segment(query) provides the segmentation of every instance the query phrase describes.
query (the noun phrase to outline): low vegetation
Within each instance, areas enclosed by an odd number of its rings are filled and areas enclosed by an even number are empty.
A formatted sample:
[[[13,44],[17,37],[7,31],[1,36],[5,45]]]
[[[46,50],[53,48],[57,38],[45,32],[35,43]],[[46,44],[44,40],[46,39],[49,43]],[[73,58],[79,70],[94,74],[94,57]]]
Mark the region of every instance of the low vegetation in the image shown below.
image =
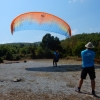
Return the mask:
[[[64,58],[69,59],[73,58],[77,60],[81,60],[80,55],[81,50],[85,49],[84,45],[88,42],[92,42],[95,47],[94,50],[96,53],[96,59],[95,61],[99,63],[100,63],[100,54],[99,56],[100,52],[100,33],[93,33],[89,34],[87,33],[79,34],[75,35],[70,38],[66,38],[65,40],[60,41],[58,37],[51,36],[51,35],[52,34],[48,33],[43,37],[41,42],[33,43],[16,43],[4,44],[0,44],[0,63],[4,61],[2,60],[14,60],[27,59],[25,58],[30,59],[49,59],[53,57],[53,54],[54,50],[58,49],[60,54],[60,58]]]

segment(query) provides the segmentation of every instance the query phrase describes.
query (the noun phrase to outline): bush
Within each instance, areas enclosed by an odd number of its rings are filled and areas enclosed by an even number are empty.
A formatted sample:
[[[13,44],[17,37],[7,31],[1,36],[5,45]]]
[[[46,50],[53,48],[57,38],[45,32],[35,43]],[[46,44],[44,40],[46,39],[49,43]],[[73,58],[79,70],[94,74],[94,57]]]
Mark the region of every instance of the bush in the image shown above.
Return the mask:
[[[0,58],[0,63],[3,63],[3,61],[1,57]]]
[[[6,54],[6,60],[13,60],[13,58],[12,53],[8,51]]]
[[[14,55],[13,56],[13,60],[20,60],[20,55],[16,54]]]

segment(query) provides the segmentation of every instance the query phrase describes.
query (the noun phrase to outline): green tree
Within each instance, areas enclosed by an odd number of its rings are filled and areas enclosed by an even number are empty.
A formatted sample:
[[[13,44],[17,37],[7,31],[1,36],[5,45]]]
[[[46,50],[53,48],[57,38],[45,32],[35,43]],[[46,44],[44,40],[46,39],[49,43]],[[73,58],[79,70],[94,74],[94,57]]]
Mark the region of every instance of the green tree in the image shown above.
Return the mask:
[[[43,50],[41,46],[40,45],[37,49],[36,53],[36,57],[39,59],[42,59],[44,55]]]
[[[46,48],[42,51],[44,51],[44,58],[48,58],[46,59],[51,58],[53,57],[53,54],[51,50],[47,48]]]
[[[48,48],[48,49],[52,50],[59,49],[57,50],[61,49],[61,45],[59,39],[59,38],[52,36],[50,35],[52,34],[47,33],[42,39],[42,41],[40,45],[44,48]]]
[[[22,47],[24,48],[20,48],[20,53],[25,55],[26,53],[27,55],[26,47]]]
[[[79,42],[78,44],[74,46],[72,52],[73,56],[79,56],[80,58],[81,54],[81,51],[85,49],[84,45],[85,47],[85,43],[83,42]]]
[[[6,55],[6,54],[9,50],[9,48],[5,45],[1,45],[0,48],[0,55],[1,57]]]
[[[13,56],[12,53],[8,51],[6,55],[6,60],[13,60]]]
[[[3,60],[0,56],[0,63],[3,63]]]

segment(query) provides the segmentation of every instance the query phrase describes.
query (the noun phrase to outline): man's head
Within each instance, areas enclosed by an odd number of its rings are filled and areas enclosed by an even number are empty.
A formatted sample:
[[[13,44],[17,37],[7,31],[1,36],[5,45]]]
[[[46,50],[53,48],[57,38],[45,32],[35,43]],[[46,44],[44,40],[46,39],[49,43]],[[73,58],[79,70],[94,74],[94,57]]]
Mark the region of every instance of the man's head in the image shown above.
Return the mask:
[[[94,47],[92,43],[90,42],[89,42],[84,46],[88,49],[93,49]]]

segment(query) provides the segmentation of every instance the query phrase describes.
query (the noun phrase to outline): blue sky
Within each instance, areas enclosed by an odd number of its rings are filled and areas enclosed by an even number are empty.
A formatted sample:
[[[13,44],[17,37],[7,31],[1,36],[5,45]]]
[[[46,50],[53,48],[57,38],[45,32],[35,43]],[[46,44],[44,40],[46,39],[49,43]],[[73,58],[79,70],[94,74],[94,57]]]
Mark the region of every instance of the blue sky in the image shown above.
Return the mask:
[[[33,30],[29,31],[25,31],[15,32],[13,36],[11,33],[10,26],[13,19],[17,16],[24,13],[29,12],[44,12],[52,14],[59,17],[65,21],[70,25],[72,31],[72,35],[84,33],[100,32],[100,0],[0,0],[0,44],[8,43],[23,42],[36,42],[41,41],[43,36],[47,33],[51,33],[53,36],[57,36],[60,40],[64,39],[67,37],[58,34],[44,31]]]

